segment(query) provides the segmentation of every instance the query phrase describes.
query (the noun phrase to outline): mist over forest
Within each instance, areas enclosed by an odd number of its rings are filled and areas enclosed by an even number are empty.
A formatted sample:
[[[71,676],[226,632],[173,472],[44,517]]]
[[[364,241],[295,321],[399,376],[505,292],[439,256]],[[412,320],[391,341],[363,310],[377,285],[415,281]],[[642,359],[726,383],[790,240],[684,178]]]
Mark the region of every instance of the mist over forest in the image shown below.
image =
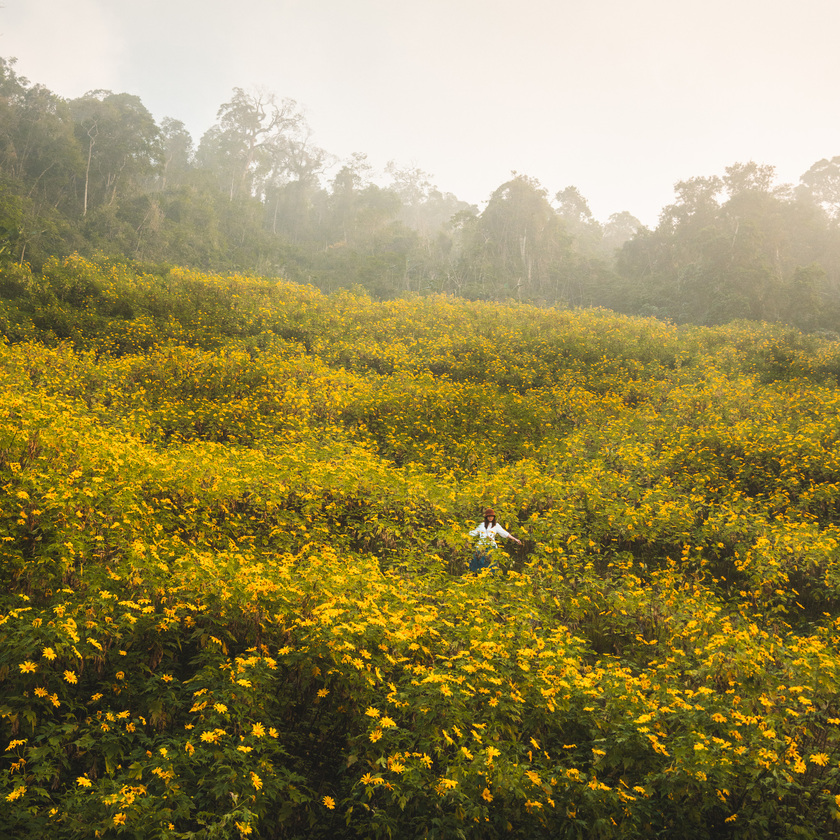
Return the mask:
[[[656,228],[645,228],[629,209],[601,221],[593,217],[586,199],[574,185],[543,185],[524,173],[514,173],[492,193],[481,210],[433,183],[433,176],[414,165],[391,164],[376,174],[363,151],[341,161],[319,146],[296,101],[236,87],[218,110],[216,123],[196,139],[177,118],[154,119],[137,95],[97,89],[70,101],[15,73],[15,59],[0,59],[0,258],[6,270],[0,294],[8,299],[23,294],[14,266],[26,263],[37,273],[50,256],[101,254],[154,265],[175,264],[206,271],[250,273],[311,284],[327,293],[342,287],[360,288],[379,301],[411,294],[451,293],[471,300],[514,301],[564,307],[604,307],[623,313],[710,326],[741,318],[785,322],[804,330],[835,330],[840,312],[840,156],[815,162],[796,185],[777,184],[772,164],[734,161],[723,173],[690,175],[675,185],[674,202],[662,209]]]

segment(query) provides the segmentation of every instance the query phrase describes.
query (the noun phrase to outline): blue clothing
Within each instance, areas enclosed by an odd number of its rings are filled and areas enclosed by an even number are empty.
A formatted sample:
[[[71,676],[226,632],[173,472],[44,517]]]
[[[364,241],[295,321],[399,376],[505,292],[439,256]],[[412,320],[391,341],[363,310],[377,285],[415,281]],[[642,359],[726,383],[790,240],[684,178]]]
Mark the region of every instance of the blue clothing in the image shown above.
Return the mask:
[[[491,566],[492,554],[492,549],[477,548],[474,552],[470,560],[469,567],[470,572],[476,573]]]

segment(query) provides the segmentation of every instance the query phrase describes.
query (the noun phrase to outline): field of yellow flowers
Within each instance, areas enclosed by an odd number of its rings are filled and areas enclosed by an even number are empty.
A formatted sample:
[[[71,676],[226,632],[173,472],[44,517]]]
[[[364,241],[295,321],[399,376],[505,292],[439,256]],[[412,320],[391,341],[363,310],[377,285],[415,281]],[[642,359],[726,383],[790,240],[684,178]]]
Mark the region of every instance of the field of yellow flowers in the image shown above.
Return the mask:
[[[2,753],[0,836],[20,838],[504,838],[827,838],[840,836],[840,347],[836,336],[804,336],[783,327],[743,323],[715,329],[685,328],[598,311],[573,312],[430,297],[385,302],[252,277],[204,275],[175,267],[146,272],[116,262],[55,259],[37,278],[18,266],[0,310],[0,741]],[[470,531],[487,504],[525,546],[505,546],[492,570],[469,574]]]

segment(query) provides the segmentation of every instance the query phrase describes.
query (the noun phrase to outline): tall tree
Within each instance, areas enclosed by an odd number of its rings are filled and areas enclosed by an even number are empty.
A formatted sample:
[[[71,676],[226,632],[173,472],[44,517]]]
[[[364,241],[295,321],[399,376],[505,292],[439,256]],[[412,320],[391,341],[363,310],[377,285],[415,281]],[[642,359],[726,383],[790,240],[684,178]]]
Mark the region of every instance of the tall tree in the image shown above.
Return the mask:
[[[278,100],[274,94],[263,91],[249,93],[237,86],[231,100],[221,105],[217,114],[219,122],[203,136],[199,146],[198,157],[200,163],[216,171],[223,187],[231,200],[245,196],[264,197],[266,186],[288,168],[292,141],[306,131],[303,116],[294,100],[288,99]]]
[[[483,212],[463,228],[466,240],[463,252],[462,269],[467,279],[467,293],[473,296],[494,298],[508,296],[520,299],[562,299],[564,278],[563,264],[568,262],[571,240],[557,214],[548,201],[546,190],[534,179],[514,173],[514,177],[495,190]]]
[[[161,190],[181,186],[187,178],[192,166],[194,154],[194,146],[192,138],[184,123],[169,117],[162,119],[160,130],[161,154],[161,164],[159,176],[159,186]]]
[[[585,255],[601,255],[601,241],[603,237],[603,229],[594,217],[589,206],[588,202],[575,186],[568,186],[556,194],[557,210],[558,214],[575,240],[575,249]]]
[[[823,159],[815,163],[801,177],[799,195],[807,197],[823,208],[831,220],[835,222],[840,222],[840,156],[836,156],[830,159]]]
[[[602,249],[605,254],[612,257],[617,249],[621,247],[635,236],[642,230],[643,226],[640,220],[628,211],[623,211],[611,214],[603,227]]]
[[[127,191],[137,188],[160,168],[161,160],[160,132],[153,118],[137,96],[124,93],[117,94],[106,90],[95,90],[69,103],[76,126],[76,133],[85,154],[84,186],[81,215],[87,215],[92,203],[97,205],[114,204],[120,189]]]
[[[275,171],[265,187],[265,201],[271,232],[283,236],[297,244],[317,238],[317,230],[323,211],[324,198],[320,180],[327,158],[327,153],[312,142],[311,137],[305,136],[298,139],[291,139],[288,144],[285,167]]]

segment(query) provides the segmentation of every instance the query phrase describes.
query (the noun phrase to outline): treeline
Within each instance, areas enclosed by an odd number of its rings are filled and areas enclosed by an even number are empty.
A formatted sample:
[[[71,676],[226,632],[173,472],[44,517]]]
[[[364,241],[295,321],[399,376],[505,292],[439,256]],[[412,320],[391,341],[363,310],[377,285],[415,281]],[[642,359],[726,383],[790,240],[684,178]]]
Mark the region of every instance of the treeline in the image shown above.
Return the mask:
[[[68,101],[16,74],[13,59],[0,59],[0,259],[8,265],[29,263],[37,274],[50,256],[102,253],[147,264],[175,264],[219,272],[240,271],[310,283],[327,292],[357,285],[379,300],[410,294],[452,293],[471,299],[518,301],[561,306],[602,306],[630,314],[654,315],[684,323],[717,324],[736,318],[785,321],[806,329],[835,329],[840,305],[840,156],[815,163],[795,187],[775,185],[773,166],[736,163],[721,176],[691,178],[675,185],[675,202],[663,209],[656,229],[648,230],[626,210],[600,224],[577,188],[568,185],[553,196],[534,179],[516,173],[492,193],[483,211],[436,187],[422,169],[389,164],[384,178],[377,176],[363,153],[341,162],[313,142],[312,133],[295,101],[236,88],[218,111],[218,121],[196,143],[182,122],[167,117],[158,124],[137,96],[100,89]]]

